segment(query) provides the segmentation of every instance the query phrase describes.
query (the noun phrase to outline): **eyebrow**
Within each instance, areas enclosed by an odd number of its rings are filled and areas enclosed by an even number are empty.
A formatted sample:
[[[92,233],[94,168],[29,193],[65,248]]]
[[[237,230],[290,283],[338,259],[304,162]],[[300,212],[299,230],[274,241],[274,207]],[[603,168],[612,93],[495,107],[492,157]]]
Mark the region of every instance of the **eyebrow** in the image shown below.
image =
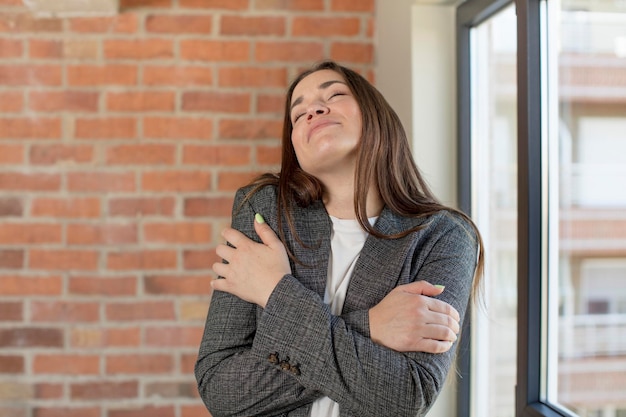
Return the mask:
[[[325,89],[336,83],[340,83],[346,85],[348,85],[344,82],[339,80],[330,80],[320,84],[317,89]],[[294,107],[299,104],[303,101],[303,96],[300,96],[291,104],[290,108],[290,112]]]

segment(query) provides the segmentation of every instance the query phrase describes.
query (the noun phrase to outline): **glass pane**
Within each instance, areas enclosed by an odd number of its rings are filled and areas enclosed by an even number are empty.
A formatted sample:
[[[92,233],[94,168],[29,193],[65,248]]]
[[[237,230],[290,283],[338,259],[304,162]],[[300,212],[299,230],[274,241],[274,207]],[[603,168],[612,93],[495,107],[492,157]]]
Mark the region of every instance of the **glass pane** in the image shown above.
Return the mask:
[[[516,282],[517,248],[516,224],[517,220],[517,149],[516,22],[515,9],[511,5],[471,31],[472,115],[471,139],[472,143],[472,212],[484,239],[486,253],[484,303],[475,310],[473,319],[472,374],[472,415],[476,417],[513,417],[515,413],[516,341],[517,286]]]
[[[548,0],[548,55],[552,66],[549,81],[552,92],[549,120],[549,195],[550,241],[549,270],[550,306],[549,329],[547,395],[549,401],[563,406],[581,416],[613,417],[621,415],[626,407],[626,2],[589,0]]]

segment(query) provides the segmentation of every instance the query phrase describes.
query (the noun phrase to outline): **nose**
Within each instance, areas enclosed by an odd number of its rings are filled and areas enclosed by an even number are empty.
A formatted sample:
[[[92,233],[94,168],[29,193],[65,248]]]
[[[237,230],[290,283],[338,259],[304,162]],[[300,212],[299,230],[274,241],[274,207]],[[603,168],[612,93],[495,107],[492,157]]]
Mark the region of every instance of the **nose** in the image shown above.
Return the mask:
[[[307,121],[310,121],[313,117],[317,115],[317,116],[326,114],[329,112],[329,108],[322,103],[320,102],[315,102],[310,105],[307,109]]]

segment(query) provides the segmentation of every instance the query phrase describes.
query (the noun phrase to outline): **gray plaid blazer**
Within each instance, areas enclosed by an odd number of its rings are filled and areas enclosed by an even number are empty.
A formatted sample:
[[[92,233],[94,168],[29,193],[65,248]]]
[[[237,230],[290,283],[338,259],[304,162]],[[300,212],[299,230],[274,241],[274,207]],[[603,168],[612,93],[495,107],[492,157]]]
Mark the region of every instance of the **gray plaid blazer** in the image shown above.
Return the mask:
[[[304,208],[294,206],[295,230],[305,246],[300,245],[286,226],[286,244],[302,263],[291,263],[292,275],[286,275],[277,285],[264,310],[227,293],[217,291],[213,294],[195,369],[200,395],[213,416],[309,416],[312,402],[325,395],[340,403],[341,417],[423,416],[430,408],[443,385],[454,358],[455,347],[442,354],[431,354],[420,352],[400,353],[374,343],[369,336],[368,309],[377,304],[396,286],[419,280],[446,286],[445,291],[438,297],[455,307],[463,317],[468,304],[477,257],[477,240],[470,226],[459,216],[446,211],[421,219],[401,217],[384,208],[374,226],[384,234],[394,234],[422,224],[422,229],[399,239],[380,239],[368,236],[349,283],[342,315],[333,316],[323,301],[330,248],[331,222],[322,202]],[[276,188],[267,186],[259,191],[238,209],[248,189],[240,189],[235,196],[232,226],[258,242],[253,223],[255,213],[261,213],[272,228],[277,231]]]

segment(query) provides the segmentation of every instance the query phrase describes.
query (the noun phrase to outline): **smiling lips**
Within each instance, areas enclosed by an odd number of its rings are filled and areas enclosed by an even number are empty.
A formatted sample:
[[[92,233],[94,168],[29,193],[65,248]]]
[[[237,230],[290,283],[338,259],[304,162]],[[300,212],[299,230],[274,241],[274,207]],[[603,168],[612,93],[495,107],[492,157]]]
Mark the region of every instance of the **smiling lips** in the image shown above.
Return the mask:
[[[328,126],[333,125],[339,124],[339,123],[332,120],[326,119],[319,119],[313,122],[312,122],[308,132],[307,139],[308,141],[316,131]]]

